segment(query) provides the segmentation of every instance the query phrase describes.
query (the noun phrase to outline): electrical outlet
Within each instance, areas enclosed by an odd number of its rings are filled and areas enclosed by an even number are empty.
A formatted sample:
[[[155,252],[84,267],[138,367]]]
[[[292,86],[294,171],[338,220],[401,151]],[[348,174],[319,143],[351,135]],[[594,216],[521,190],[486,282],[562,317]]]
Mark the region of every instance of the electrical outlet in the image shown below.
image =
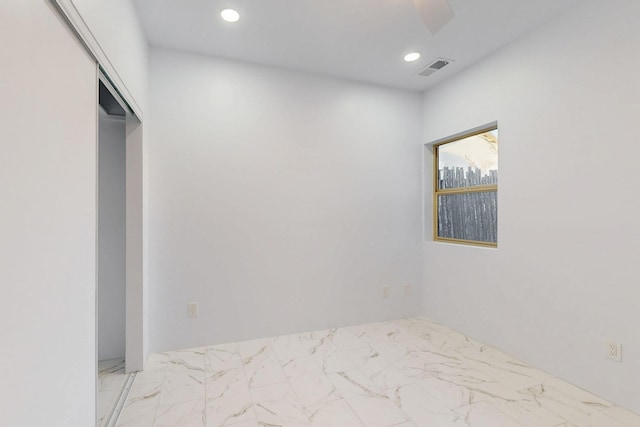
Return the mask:
[[[413,294],[413,286],[411,285],[405,285],[403,288],[403,295],[406,296],[412,296]]]
[[[193,318],[199,317],[198,316],[198,303],[192,302],[190,303],[188,303],[187,310],[188,317]]]
[[[609,341],[606,345],[607,357],[610,359],[620,362],[622,361],[622,347],[621,343],[613,342]]]
[[[390,294],[390,287],[388,286],[383,286],[381,289],[381,294],[383,298],[388,298]]]

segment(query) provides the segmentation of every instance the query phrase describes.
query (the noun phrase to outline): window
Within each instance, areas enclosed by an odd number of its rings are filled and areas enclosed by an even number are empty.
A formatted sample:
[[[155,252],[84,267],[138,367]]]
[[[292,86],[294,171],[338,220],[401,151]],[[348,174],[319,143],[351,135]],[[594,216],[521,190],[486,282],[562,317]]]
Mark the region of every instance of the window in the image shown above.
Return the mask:
[[[435,178],[434,201],[434,232],[435,240],[493,247],[497,247],[497,200],[498,178],[498,134],[497,125],[494,125],[465,133],[434,145],[434,174]]]

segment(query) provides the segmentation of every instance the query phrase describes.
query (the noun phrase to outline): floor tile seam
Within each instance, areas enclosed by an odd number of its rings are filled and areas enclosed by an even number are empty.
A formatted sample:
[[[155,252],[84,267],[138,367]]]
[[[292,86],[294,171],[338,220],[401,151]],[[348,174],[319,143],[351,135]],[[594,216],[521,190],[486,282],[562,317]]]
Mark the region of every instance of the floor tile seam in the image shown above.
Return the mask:
[[[381,360],[385,367],[381,370],[371,375],[366,372],[362,366],[363,365],[356,360],[360,358],[358,358],[349,356],[348,352],[344,352],[345,357],[346,357],[370,379],[371,379],[374,384],[378,386],[372,378],[377,375],[386,370],[390,367],[397,369],[400,373],[412,381],[413,383],[416,380],[406,375],[385,357],[381,354],[373,347],[369,346],[372,350],[376,351]],[[383,387],[378,387],[384,391],[385,391]]]
[[[377,388],[385,398],[391,402],[395,408],[397,408],[407,419],[397,424],[405,423],[409,421],[416,423],[418,425],[410,416],[391,399],[386,395],[385,391],[380,388],[374,383],[375,388]],[[347,398],[343,396],[343,399],[348,405],[361,422],[366,427],[367,425],[357,413]],[[363,370],[356,366],[357,368],[346,371],[341,371],[334,374],[339,374],[340,372],[345,373],[357,370],[370,380],[370,378]],[[332,382],[337,390],[338,389],[329,376],[327,375],[328,380]]]
[[[205,397],[204,388],[204,384],[201,391],[198,391],[198,397],[194,397],[182,398],[185,394],[180,390],[173,390],[164,394],[161,398],[160,402],[161,406],[179,403],[184,402],[189,402],[197,400],[203,400],[204,402]],[[169,394],[172,395],[173,399],[169,399]],[[169,400],[163,401],[162,397]]]
[[[160,383],[160,391],[157,396],[153,396],[155,397],[152,399],[157,401],[154,406],[153,415],[149,418],[152,418],[152,427],[155,423],[155,419],[157,414],[157,410],[160,400],[160,396],[162,387],[162,383]],[[131,407],[130,406],[131,402],[135,399],[131,397],[131,393],[127,399],[124,406],[123,405],[123,409],[122,413],[125,413],[126,409]],[[132,387],[135,386],[135,381]],[[119,421],[118,424],[116,425],[119,425]],[[147,384],[142,384],[145,385]]]
[[[392,364],[393,367],[397,369],[406,376],[413,379],[417,382],[425,380],[436,380],[441,381],[445,383],[451,384],[456,386],[468,388],[467,386],[455,383],[451,381],[446,378],[448,376],[459,376],[459,374],[449,374],[437,371],[414,368],[404,366],[400,366],[401,361],[397,361]],[[411,374],[407,373],[408,370],[414,370]],[[409,360],[413,360],[416,358],[408,359]]]
[[[206,374],[209,372],[207,360],[207,348],[205,345],[204,350],[204,377],[204,402],[203,415],[204,427],[208,427],[207,412],[208,403],[207,382],[208,375]]]
[[[466,356],[462,356],[464,359],[473,361],[469,364],[470,369],[475,369],[483,372],[487,375],[499,381],[500,381],[496,376],[496,371],[500,371],[504,373],[504,375],[516,375],[525,378],[529,378],[534,381],[534,384],[544,382],[545,378],[542,377],[546,375],[541,371],[539,371],[540,376],[532,376],[537,373],[532,371],[531,375],[501,367],[496,364],[490,364],[491,361],[488,361],[483,365],[481,360],[467,358]],[[534,367],[529,369],[535,369]]]
[[[497,394],[487,391],[483,390],[478,387],[462,386],[471,391],[482,396],[484,401],[496,400],[502,400],[506,402],[516,403],[517,401],[521,401],[528,396],[523,394],[518,390],[514,387],[510,387],[504,383],[496,380],[493,384],[499,386],[504,387],[508,390],[522,396],[519,400],[515,400],[502,397]],[[521,389],[523,390],[529,390],[528,389]]]
[[[299,334],[292,334],[290,335],[286,335],[287,337],[289,336],[296,337],[297,341],[301,346],[306,353],[306,355],[302,357],[288,359],[286,360],[282,359],[273,349],[273,347],[270,347],[271,350],[276,360],[283,370],[283,374],[284,372],[284,367],[286,364],[291,362],[297,360],[309,357],[313,356],[312,355],[302,344],[300,340]],[[286,373],[285,376],[287,376]]]
[[[346,353],[347,352],[359,350],[369,347],[370,349],[371,347],[370,345],[366,343],[363,345],[358,347],[346,348],[339,345],[334,342],[332,342],[335,346],[341,350]]]
[[[609,404],[611,406],[606,406],[598,410],[599,411],[605,410],[609,407],[617,405],[597,395],[592,392],[561,378],[518,358],[511,354],[507,353],[492,345],[479,341],[474,338],[464,334],[430,319],[425,317],[419,317],[449,331],[453,334],[465,336],[472,343],[481,347],[485,347],[492,350],[505,355],[514,361],[522,363],[538,371],[544,375],[555,380],[557,380],[576,388],[596,398]],[[568,394],[556,389],[559,392],[571,398]]]
[[[170,404],[164,405],[159,405],[156,409],[156,413],[154,417],[154,421],[153,426],[155,426],[159,416],[158,412],[161,407],[165,406],[172,407],[176,405],[188,404],[198,402],[203,402],[203,407],[202,418],[205,427],[206,425],[206,400],[204,403],[201,397],[197,399],[192,399],[177,401]],[[181,411],[180,416],[185,415],[185,413]]]
[[[318,375],[314,375],[317,376],[322,377],[328,380],[328,375],[323,371],[322,367],[314,357],[310,356],[306,357],[305,358],[305,359],[309,359],[314,364],[318,371]],[[294,377],[293,376],[289,376],[284,369],[284,366],[282,366],[284,375],[287,380],[294,390],[295,392],[295,388],[293,388],[293,384],[290,380]],[[292,359],[292,361],[300,360],[300,358],[298,359]]]
[[[430,361],[424,359],[416,356],[412,357],[400,359],[390,362],[393,367],[399,370],[404,373],[404,370],[415,369],[417,372],[419,368],[414,368],[403,365],[403,363],[410,362],[417,360],[423,362],[426,364],[430,364]],[[429,371],[422,369],[421,373],[430,377],[434,377],[434,375]],[[414,375],[404,374],[411,377]]]
[[[429,387],[422,383],[422,379],[415,381],[415,385],[416,384],[424,391],[432,397],[437,401],[452,411],[481,402],[485,402],[485,400],[481,399],[477,401],[463,404],[453,407],[449,405],[436,393]],[[454,384],[455,386],[460,387],[466,389],[470,394],[475,392],[466,386]],[[431,378],[437,379],[435,376]]]
[[[291,382],[289,381],[291,388],[298,399],[298,401],[303,408],[316,406],[321,405],[328,402],[332,402],[338,400],[344,399],[344,397],[340,391],[337,388],[333,382],[331,382],[327,375],[323,373],[323,378],[331,384],[333,388],[333,390],[330,394],[325,396],[325,399],[319,402],[315,402],[314,404],[308,405],[304,405],[300,396],[300,394],[295,388]],[[328,398],[333,394],[335,394],[335,398]]]
[[[404,387],[412,385],[419,385],[416,380],[412,380],[411,382],[401,385],[399,385],[392,387],[385,388],[379,387],[382,391],[382,392],[386,394],[387,391],[390,391],[397,390]]]
[[[308,416],[304,412],[303,407],[298,396],[293,388],[289,382],[280,382],[278,383],[274,383],[269,385],[265,385],[258,387],[250,389],[250,392],[253,404],[252,406],[256,417],[256,419],[259,425],[261,424],[260,418],[259,418],[256,410],[254,409],[258,406],[262,406],[264,409],[264,406],[258,404],[255,399],[252,391],[257,388],[261,388],[266,387],[282,384],[286,384],[294,395],[298,402],[302,414],[305,419],[301,421],[307,421],[305,422],[310,423]],[[280,414],[274,414],[278,416]],[[264,425],[269,425],[268,423]]]
[[[302,404],[301,400],[300,403],[303,409],[308,409],[310,410],[318,408],[326,404],[334,403],[335,402],[341,400],[345,400],[343,396],[339,393],[337,396],[331,399],[325,400],[321,402],[316,402],[312,404],[306,405]]]
[[[517,368],[533,370],[542,375],[550,375],[533,365],[527,362],[488,344],[480,343],[479,348],[471,348],[453,349],[464,358],[474,362],[491,361],[497,364],[503,364],[505,365],[512,364]]]
[[[505,416],[511,419],[521,426],[526,427],[520,420],[512,416],[508,413],[503,410],[498,406],[496,402],[486,401],[482,401],[491,407]],[[560,423],[561,426],[563,422],[564,423],[569,423],[569,420],[568,420],[562,416],[551,411],[547,408],[541,406],[537,408],[543,411],[548,414],[552,416],[557,417],[564,421]]]
[[[540,407],[540,409],[551,415],[560,419],[563,420],[560,424],[561,426],[566,424],[567,425],[573,426],[575,424],[567,418],[564,414],[560,414],[553,411],[546,407]]]
[[[351,350],[356,350],[367,346],[369,345],[354,334],[344,328],[336,328],[336,334],[333,335],[330,340],[336,346],[344,351]],[[335,342],[335,336],[340,329],[343,333],[347,333],[353,336],[357,341],[362,343],[362,346],[346,349]]]
[[[565,420],[559,424],[562,425],[566,424],[574,427],[573,421],[567,418],[566,413],[558,413],[542,403],[537,400],[536,401],[540,405],[537,408],[552,416]],[[489,400],[485,400],[484,402],[497,409],[500,410],[496,403]],[[595,412],[593,413],[580,413],[580,418],[590,418]],[[567,405],[561,402],[560,402],[563,407],[567,407]]]
[[[405,411],[403,410],[401,406],[396,403],[394,399],[390,398],[387,392],[391,391],[395,391],[404,386],[400,386],[402,387],[391,388],[383,390],[382,391],[393,404],[407,417],[407,420],[394,424],[391,427],[404,424],[408,422],[412,422],[413,423],[417,425],[415,426],[420,426],[420,424],[412,417]]]
[[[255,406],[253,399],[250,392],[248,392],[251,399],[249,403],[250,403],[250,407],[244,412],[248,414],[248,419],[257,421],[255,410],[254,408]],[[238,425],[247,421],[246,419],[241,421],[233,422],[233,424],[223,423],[222,426],[229,426]],[[208,402],[205,402],[205,407],[204,409],[206,415],[209,409]],[[208,423],[208,417],[205,416],[205,423]],[[237,415],[236,413],[231,415]],[[219,426],[214,426],[217,427]]]
[[[251,411],[254,418],[258,424],[257,414],[255,410],[255,400],[252,393],[251,394],[251,389],[246,371],[244,360],[240,351],[240,347],[239,342],[235,342],[237,351],[238,357],[240,357],[241,365],[240,367],[242,371],[242,375],[250,397],[251,399]]]
[[[349,352],[345,351],[343,351],[344,356],[353,363],[356,368],[359,368],[367,377],[371,377],[364,370],[358,360],[359,359],[358,357],[354,357],[349,355]],[[378,351],[376,350],[369,346],[367,346],[375,351]],[[358,349],[354,349],[351,351],[360,350]],[[361,348],[365,348],[367,347],[363,347]]]
[[[195,382],[189,383],[172,382],[170,387],[168,383],[163,383],[162,389],[165,393],[163,394],[176,393],[181,390],[189,389],[188,390],[199,388],[206,388],[206,383],[204,377],[202,381],[196,380],[190,377]],[[179,378],[184,378],[184,376],[180,376]]]
[[[495,375],[480,368],[472,368],[492,379],[494,384],[496,384],[506,388],[507,389],[514,392],[514,393],[521,394],[526,391],[535,386],[544,384],[544,380],[531,377],[531,385],[521,388],[506,383],[495,376]]]
[[[608,404],[610,406],[602,406],[598,403],[594,405],[590,405],[583,400],[577,399],[550,384],[544,382],[540,383],[541,387],[550,388],[561,395],[567,398],[571,401],[584,406],[594,410],[588,413],[589,417],[593,413],[599,413],[605,411],[605,410],[615,406],[614,404],[586,390],[580,388],[559,378],[553,378],[556,380],[564,383],[569,386],[576,387],[581,391],[590,395]],[[534,386],[529,387],[521,389],[516,391],[519,393],[524,393]],[[549,399],[545,397],[547,396],[542,396],[543,399]]]
[[[470,405],[465,405],[465,407],[469,407],[472,409],[474,409],[470,407],[472,407],[482,403],[487,405],[492,409],[508,419],[512,421],[516,424],[521,427],[532,427],[522,423],[521,420],[519,420],[511,416],[505,412],[501,410],[494,405],[489,402],[485,401],[480,401],[482,402],[476,402]],[[536,425],[536,427],[541,427],[537,425]],[[461,415],[463,414],[458,414]]]
[[[145,386],[151,384],[157,384],[161,386],[164,381],[165,372],[163,371],[160,379],[152,380],[154,381],[146,380],[138,380],[143,376],[139,375],[144,371],[140,371],[136,377],[136,379],[134,385],[143,386]]]
[[[351,403],[340,391],[336,385],[326,373],[325,372],[325,376],[327,379],[340,394],[342,397],[342,399],[351,411],[354,416],[361,422],[362,426],[367,427],[367,425],[357,412],[356,412]]]
[[[436,363],[438,364],[446,366],[452,369],[458,369],[460,370],[479,373],[489,378],[495,383],[505,384],[506,383],[495,375],[495,369],[500,369],[493,366],[494,370],[490,370],[485,366],[469,365],[465,365],[463,361],[459,361],[463,363],[458,366],[452,367],[446,364],[450,362]],[[541,381],[533,377],[527,376],[526,377],[530,378],[530,382],[533,382],[533,386]],[[510,376],[516,375],[518,373],[508,373],[507,371],[507,375]],[[518,392],[518,389],[513,390]],[[428,363],[430,361],[424,360]]]
[[[314,407],[317,407],[315,413],[317,413],[325,407],[339,401],[343,401],[348,407],[351,412],[362,424],[362,425],[366,427],[364,423],[360,419],[350,406],[345,398],[341,396],[341,397],[326,401],[322,403],[317,403],[313,405],[307,405],[309,406],[301,405],[303,413],[308,420],[309,425],[313,425],[312,417],[306,414],[308,413],[312,413]]]
[[[221,426],[219,427],[233,427],[238,426],[242,424],[245,424],[247,420],[244,421],[236,422],[232,424],[224,424]],[[259,425],[257,418],[254,418],[250,420],[253,421],[255,421],[256,425]],[[217,427],[219,426],[215,426],[213,427]],[[209,427],[208,425],[207,427]]]
[[[564,414],[555,414],[565,420],[568,424],[572,425],[583,426],[586,421],[590,427],[591,427],[591,422],[593,413],[586,414],[582,413],[579,413],[577,418],[574,416],[569,415],[562,413]],[[610,427],[609,425],[605,427]]]
[[[275,360],[267,362],[270,363],[276,362],[275,365],[277,365],[281,372],[283,377],[288,380],[287,375],[286,375],[282,366],[282,363],[273,349],[272,345],[270,340],[267,344],[268,347]],[[278,381],[273,383],[264,384],[261,386],[266,386],[275,384],[282,383],[282,381]],[[259,365],[262,367],[266,366],[268,364],[266,363]],[[244,363],[243,364],[243,366],[247,366]],[[248,380],[248,375],[247,377],[247,382]],[[251,385],[250,388],[252,388]],[[246,375],[246,370],[245,373]]]
[[[163,376],[163,380],[160,386],[160,391],[157,396],[157,403],[153,406],[155,406],[152,426],[155,426],[157,417],[158,415],[158,410],[162,395],[164,387],[164,383],[166,380],[166,372],[167,374],[166,367],[165,367]]]
[[[462,415],[459,411],[465,408],[468,408],[480,404],[490,404],[489,400],[483,399],[477,400],[473,402],[459,405],[452,407],[443,400],[435,393],[427,387],[426,387],[421,383],[417,381],[409,385],[417,385],[421,390],[425,392],[444,408],[446,408],[453,416],[462,417]],[[495,405],[489,405],[498,412],[507,417],[513,419],[513,418],[508,416],[505,412],[498,409],[493,406]],[[515,420],[519,425],[519,421]],[[470,389],[469,392],[473,392]],[[414,423],[415,421],[412,419]]]
[[[284,377],[289,388],[297,400],[297,402],[301,410],[302,415],[305,417],[306,422],[310,424],[311,421],[304,411],[304,408],[301,402],[300,396],[293,386],[288,375],[285,372],[282,363],[274,351],[274,355],[276,359]],[[269,343],[272,353],[274,348],[271,347],[271,343]],[[256,404],[254,399],[254,409]],[[252,400],[253,398],[253,392],[252,395]],[[278,384],[277,382],[273,384]],[[257,411],[256,416],[257,418]]]
[[[335,392],[338,396],[335,400],[344,399],[344,398],[333,382],[330,379],[327,373],[323,369],[322,365],[316,358],[313,354],[309,353],[308,355],[303,358],[308,359],[317,367],[321,377],[323,378],[331,384],[333,388],[333,392]],[[300,394],[293,385],[291,381],[291,377],[284,371],[284,365],[283,367],[283,371],[288,383],[293,391],[302,407],[305,408],[310,406],[319,405],[319,403],[312,405],[303,405],[300,396]],[[301,358],[296,359],[292,359],[291,361],[300,360]]]
[[[219,370],[212,369],[209,363],[207,363],[206,350],[205,353],[205,362],[204,375],[205,397],[205,402],[208,398],[207,393],[207,386],[211,375],[218,373],[221,370],[217,369]],[[239,350],[237,354],[241,361],[241,355],[240,357],[239,352]],[[240,365],[239,369],[243,367],[242,361]],[[232,344],[236,344],[235,341],[234,343],[230,343]],[[243,371],[243,376],[244,374],[244,369]]]
[[[139,376],[137,374],[135,379],[130,392],[125,403],[128,403],[136,399],[141,396],[134,397],[133,390],[137,387],[145,387],[149,386],[158,387],[159,392],[158,393],[158,398],[163,386],[164,378],[164,372],[162,378],[162,379],[156,381],[139,383],[138,380]]]

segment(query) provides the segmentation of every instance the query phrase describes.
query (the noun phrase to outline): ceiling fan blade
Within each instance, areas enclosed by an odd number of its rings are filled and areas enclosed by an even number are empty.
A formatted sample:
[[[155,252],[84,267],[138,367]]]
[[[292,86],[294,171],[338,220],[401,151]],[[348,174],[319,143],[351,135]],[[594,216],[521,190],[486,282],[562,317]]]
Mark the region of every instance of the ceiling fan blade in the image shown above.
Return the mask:
[[[428,30],[434,35],[444,27],[453,17],[453,12],[447,0],[413,0],[413,2]]]

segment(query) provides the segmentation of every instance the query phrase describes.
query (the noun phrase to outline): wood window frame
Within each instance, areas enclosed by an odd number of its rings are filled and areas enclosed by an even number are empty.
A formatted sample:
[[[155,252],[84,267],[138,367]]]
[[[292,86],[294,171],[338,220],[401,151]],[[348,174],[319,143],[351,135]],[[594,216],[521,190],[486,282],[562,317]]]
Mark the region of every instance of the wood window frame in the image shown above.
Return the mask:
[[[439,188],[439,147],[451,143],[459,141],[466,138],[482,134],[488,132],[498,130],[498,122],[493,123],[460,133],[432,143],[433,155],[433,233],[434,241],[492,248],[497,248],[498,242],[488,242],[441,237],[438,235],[439,213],[438,197],[442,195],[463,194],[486,192],[498,192],[498,185],[488,185],[442,189]]]

